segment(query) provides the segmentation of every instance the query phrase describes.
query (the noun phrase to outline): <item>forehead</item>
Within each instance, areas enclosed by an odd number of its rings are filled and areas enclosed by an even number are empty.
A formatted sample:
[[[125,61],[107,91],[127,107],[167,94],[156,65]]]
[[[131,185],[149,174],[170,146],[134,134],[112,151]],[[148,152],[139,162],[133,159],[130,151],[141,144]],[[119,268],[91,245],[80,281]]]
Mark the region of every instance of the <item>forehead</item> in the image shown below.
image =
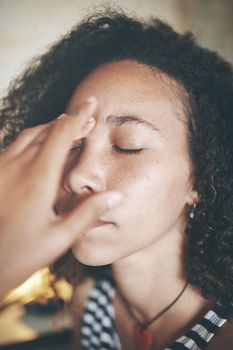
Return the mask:
[[[100,66],[88,75],[79,85],[76,89],[67,107],[68,112],[77,109],[78,104],[90,96],[95,95],[98,100],[98,107],[97,114],[101,113],[102,117],[105,118],[112,114],[118,114],[137,113],[145,115],[148,114],[149,120],[154,117],[159,118],[165,116],[169,116],[174,118],[174,114],[181,120],[185,121],[182,97],[184,94],[183,90],[176,81],[165,74],[145,64],[129,60],[110,63]]]

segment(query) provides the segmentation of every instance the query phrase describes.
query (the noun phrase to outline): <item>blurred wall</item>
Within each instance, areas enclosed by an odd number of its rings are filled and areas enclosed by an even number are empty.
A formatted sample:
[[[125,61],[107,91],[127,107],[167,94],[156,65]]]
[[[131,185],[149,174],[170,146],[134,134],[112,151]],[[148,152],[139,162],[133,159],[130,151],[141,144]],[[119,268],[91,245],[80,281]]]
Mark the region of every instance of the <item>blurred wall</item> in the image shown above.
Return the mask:
[[[69,29],[93,7],[105,3],[109,3],[118,5],[129,11],[133,11],[140,16],[146,18],[152,15],[157,16],[164,19],[175,27],[180,32],[187,30],[193,31],[202,45],[209,47],[220,52],[224,57],[233,62],[233,42],[232,38],[233,30],[233,0],[227,0],[116,0],[114,1],[90,0],[0,0],[0,96],[5,92],[10,80],[16,76],[23,68],[26,62],[34,55],[38,53],[42,53],[53,41],[57,39]]]

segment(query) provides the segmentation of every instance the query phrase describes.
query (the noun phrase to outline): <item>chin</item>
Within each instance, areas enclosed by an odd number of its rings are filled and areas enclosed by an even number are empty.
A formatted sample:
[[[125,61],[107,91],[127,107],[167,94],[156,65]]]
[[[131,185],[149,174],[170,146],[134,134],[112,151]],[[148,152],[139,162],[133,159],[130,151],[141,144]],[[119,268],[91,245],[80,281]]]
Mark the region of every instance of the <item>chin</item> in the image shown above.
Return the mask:
[[[90,266],[101,266],[111,264],[116,261],[119,257],[119,253],[118,234],[115,229],[115,226],[111,224],[100,225],[95,225],[84,232],[75,243],[72,247],[72,251],[75,258],[80,262],[85,265]]]
[[[80,249],[80,245],[78,248],[74,246],[73,245],[72,250],[73,256],[80,262],[85,265],[90,266],[102,266],[110,264],[114,263],[113,262],[113,258],[108,253],[106,256],[106,250],[100,249],[102,250],[94,249],[88,249],[88,248],[84,250]]]

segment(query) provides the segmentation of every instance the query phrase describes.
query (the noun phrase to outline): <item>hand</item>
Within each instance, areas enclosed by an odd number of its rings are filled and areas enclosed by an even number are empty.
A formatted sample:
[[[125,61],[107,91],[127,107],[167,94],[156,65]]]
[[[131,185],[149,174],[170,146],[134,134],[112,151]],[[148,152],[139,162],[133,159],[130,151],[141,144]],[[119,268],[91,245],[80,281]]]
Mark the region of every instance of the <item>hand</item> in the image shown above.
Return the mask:
[[[78,236],[82,232],[101,215],[111,207],[121,201],[121,195],[117,192],[107,192],[91,196],[65,216],[57,216],[53,210],[53,206],[61,179],[63,169],[67,155],[74,139],[83,138],[90,132],[95,124],[95,120],[88,122],[96,107],[97,100],[93,98],[82,103],[76,116],[62,115],[55,121],[29,129],[25,129],[11,146],[0,157],[0,242],[0,264],[1,268],[0,283],[0,301],[10,289],[21,283],[34,272],[52,262],[66,251],[74,242]],[[79,224],[77,229],[77,221]]]

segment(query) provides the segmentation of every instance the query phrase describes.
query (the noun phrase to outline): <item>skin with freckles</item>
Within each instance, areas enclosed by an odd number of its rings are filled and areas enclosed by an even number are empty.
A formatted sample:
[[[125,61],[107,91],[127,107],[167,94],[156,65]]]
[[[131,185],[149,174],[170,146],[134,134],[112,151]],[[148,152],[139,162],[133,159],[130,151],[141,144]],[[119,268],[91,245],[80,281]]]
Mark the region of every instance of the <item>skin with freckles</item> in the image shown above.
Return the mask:
[[[112,264],[113,275],[118,293],[114,301],[116,316],[116,327],[124,349],[133,349],[132,336],[132,320],[127,312],[121,297],[129,304],[134,314],[142,322],[150,320],[172,301],[179,294],[185,283],[186,279],[183,267],[183,258],[187,213],[191,206],[198,201],[198,195],[193,188],[193,166],[189,155],[185,111],[180,97],[182,91],[176,82],[146,65],[128,60],[102,65],[91,73],[76,89],[67,107],[67,112],[74,113],[81,101],[92,95],[97,97],[98,105],[94,113],[96,125],[84,139],[75,141],[69,153],[56,203],[56,209],[59,214],[64,214],[89,195],[107,190],[116,190],[122,193],[124,199],[119,207],[111,209],[102,219],[108,224],[91,227],[82,234],[72,248],[74,256],[82,263],[94,266]],[[182,298],[160,319],[150,327],[154,337],[154,345],[159,350],[190,327],[193,323],[210,305],[192,286],[188,286]],[[77,292],[78,300],[83,292]],[[82,313],[79,307],[78,316]]]
[[[176,232],[183,233],[185,221],[185,207],[194,203],[196,193],[192,189],[192,168],[187,149],[187,140],[185,128],[185,118],[175,93],[174,83],[170,83],[146,66],[135,62],[124,61],[100,67],[86,78],[78,87],[74,93],[67,108],[68,113],[75,112],[79,103],[94,94],[98,101],[98,106],[95,112],[96,125],[91,133],[82,141],[78,140],[71,149],[56,207],[59,213],[63,213],[91,193],[96,193],[108,190],[117,190],[123,194],[123,202],[121,206],[111,211],[102,219],[112,223],[90,229],[82,235],[73,248],[74,255],[83,263],[90,265],[100,265],[109,264],[146,249],[168,235],[172,235]],[[154,128],[131,120],[116,124],[113,120],[123,116],[140,118],[152,124]],[[139,153],[121,153],[120,149],[142,150]]]

